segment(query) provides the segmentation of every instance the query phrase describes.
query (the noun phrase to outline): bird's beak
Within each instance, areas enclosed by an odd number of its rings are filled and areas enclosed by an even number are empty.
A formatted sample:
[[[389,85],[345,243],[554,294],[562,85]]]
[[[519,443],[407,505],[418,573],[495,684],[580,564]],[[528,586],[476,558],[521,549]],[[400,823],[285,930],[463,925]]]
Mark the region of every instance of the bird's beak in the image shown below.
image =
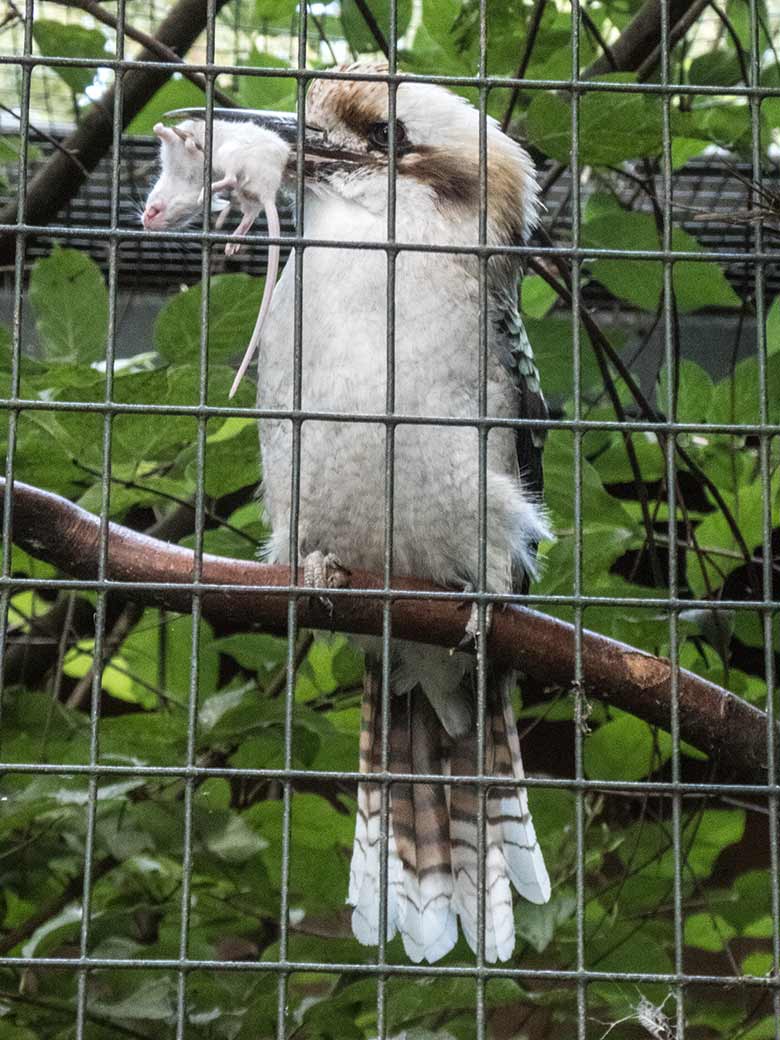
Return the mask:
[[[293,148],[291,163],[295,164],[295,152],[299,138],[298,120],[294,113],[266,110],[218,108],[213,109],[213,119],[231,121],[250,121],[277,134]],[[304,159],[316,164],[324,162],[336,162],[357,165],[366,163],[366,154],[347,150],[329,141],[327,131],[310,124],[305,124],[303,132]],[[186,119],[206,119],[206,108],[183,108],[167,112],[164,118],[176,122]]]

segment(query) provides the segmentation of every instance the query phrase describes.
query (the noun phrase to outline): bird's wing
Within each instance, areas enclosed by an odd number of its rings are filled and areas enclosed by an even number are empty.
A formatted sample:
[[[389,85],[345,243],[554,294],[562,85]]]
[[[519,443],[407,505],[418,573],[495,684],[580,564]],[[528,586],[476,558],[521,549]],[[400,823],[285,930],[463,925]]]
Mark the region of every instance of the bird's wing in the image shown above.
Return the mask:
[[[493,288],[491,304],[492,329],[491,346],[501,364],[506,370],[516,391],[516,408],[514,413],[517,418],[546,420],[549,415],[531,345],[517,307],[516,290],[513,286]],[[523,487],[529,497],[541,502],[543,490],[543,469],[542,458],[546,429],[523,425],[515,429],[516,458]],[[527,583],[522,581],[523,591]]]
[[[539,374],[535,362],[532,348],[518,311],[514,294],[505,289],[493,294],[492,320],[493,328],[492,345],[500,362],[509,374],[517,393],[516,417],[526,419],[547,419],[549,414],[541,388]],[[541,499],[543,488],[542,455],[546,429],[522,426],[516,429],[516,448],[518,465],[524,488],[531,496]]]

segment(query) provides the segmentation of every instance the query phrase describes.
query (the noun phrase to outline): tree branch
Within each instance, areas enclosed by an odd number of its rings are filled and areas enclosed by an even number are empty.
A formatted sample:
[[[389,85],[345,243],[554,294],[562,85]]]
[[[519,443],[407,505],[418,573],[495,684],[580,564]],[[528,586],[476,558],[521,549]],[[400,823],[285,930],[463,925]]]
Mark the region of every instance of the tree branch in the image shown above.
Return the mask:
[[[86,178],[83,170],[92,171],[110,149],[113,132],[114,91],[113,85],[92,106],[79,126],[62,143],[63,152],[76,154],[81,165],[81,170],[62,152],[56,152],[29,183],[23,215],[26,223],[41,226],[51,222],[58,212],[77,192]],[[207,6],[202,0],[179,0],[155,33],[158,44],[181,55],[187,51],[206,26]],[[126,127],[171,76],[171,69],[133,68],[123,74],[122,128]],[[0,237],[0,265],[12,263],[15,250],[15,233],[6,231]],[[17,205],[14,199],[0,211],[0,224],[14,224],[17,220]],[[159,55],[145,48],[138,56],[139,61],[159,61]],[[215,0],[216,10],[220,9],[228,0]]]
[[[721,768],[757,783],[767,781],[767,715],[728,691],[681,668],[678,672],[679,719],[682,737],[717,759]],[[100,537],[100,519],[64,499],[20,482],[14,482],[14,541],[28,552],[83,580],[96,579]],[[587,630],[582,639],[582,667],[586,692],[606,700],[654,724],[669,728],[674,668],[670,662]],[[218,620],[223,629],[245,630],[255,626],[280,636],[287,633],[287,601],[291,572],[286,566],[266,565],[203,554],[202,583],[210,585],[259,586],[263,589],[213,589],[200,594],[204,617]],[[516,668],[548,684],[571,686],[575,672],[575,634],[573,626],[528,608],[512,606],[494,612],[488,643],[491,661]],[[167,583],[166,589],[127,588],[127,598],[188,614],[192,608],[193,553],[111,523],[109,529],[106,577],[116,582]],[[464,617],[459,601],[402,598],[391,604],[394,637],[453,648],[463,635]],[[298,621],[303,627],[331,629],[363,634],[382,634],[383,599],[335,594],[332,614],[314,597],[303,595],[298,598]],[[350,577],[351,589],[381,590],[381,578],[355,570]],[[397,589],[431,592],[441,591],[422,581],[405,578],[398,581]],[[5,494],[5,481],[0,484],[0,503]]]
[[[634,18],[610,48],[610,54],[602,54],[583,72],[582,79],[592,79],[614,71],[641,71],[640,79],[650,73],[659,61],[662,32],[661,12],[665,0],[646,0]],[[668,0],[668,19],[670,48],[687,30],[709,0]]]

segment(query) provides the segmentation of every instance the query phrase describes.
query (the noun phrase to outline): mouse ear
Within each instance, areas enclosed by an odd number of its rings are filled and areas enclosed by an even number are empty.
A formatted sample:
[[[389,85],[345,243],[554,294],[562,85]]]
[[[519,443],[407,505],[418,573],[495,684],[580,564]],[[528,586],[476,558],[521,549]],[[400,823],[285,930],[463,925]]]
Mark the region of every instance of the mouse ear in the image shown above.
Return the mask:
[[[178,139],[173,129],[159,122],[153,126],[153,133],[162,141],[174,144],[176,143]]]

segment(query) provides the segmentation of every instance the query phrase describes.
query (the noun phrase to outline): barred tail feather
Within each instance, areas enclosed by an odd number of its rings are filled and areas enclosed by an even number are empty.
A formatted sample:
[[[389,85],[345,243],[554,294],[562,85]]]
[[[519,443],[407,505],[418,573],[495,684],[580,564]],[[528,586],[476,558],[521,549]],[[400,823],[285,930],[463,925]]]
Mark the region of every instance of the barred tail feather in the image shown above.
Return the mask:
[[[503,850],[512,883],[522,897],[533,903],[544,904],[550,899],[551,887],[548,873],[529,810],[527,788],[516,783],[509,789],[502,789],[500,811],[503,835]],[[511,682],[505,679],[496,684],[495,696],[497,701],[492,714],[493,743],[496,750],[495,774],[512,776],[514,781],[525,780],[518,736],[510,699]]]
[[[457,942],[457,918],[472,950],[478,951],[479,871],[479,792],[473,785],[412,783],[401,779],[392,784],[389,794],[387,907],[387,939],[400,932],[407,956],[414,962],[440,960]],[[531,902],[542,903],[550,898],[550,882],[529,812],[520,749],[510,700],[511,678],[503,675],[490,681],[485,732],[485,772],[506,779],[506,783],[488,790],[485,799],[484,886],[485,958],[489,963],[510,958],[516,943],[511,886]],[[392,697],[389,742],[389,766],[392,773],[473,776],[479,772],[476,732],[452,738],[420,687]],[[362,783],[358,787],[358,807],[348,900],[353,907],[353,930],[360,943],[375,945],[379,937],[381,817],[381,789],[378,784]],[[359,770],[367,775],[381,769],[381,702],[377,672],[368,670],[364,687]],[[451,697],[473,697],[469,682],[462,684]]]
[[[377,783],[358,784],[357,813],[347,903],[353,907],[352,927],[355,937],[364,945],[377,945],[379,940],[381,885],[381,786]],[[364,682],[361,723],[360,750],[360,772],[368,774],[381,770],[381,722],[378,674],[374,668],[367,667]],[[388,826],[388,864],[386,937],[388,941],[394,937],[398,928],[397,911],[398,906],[397,891],[402,884],[402,868],[396,849],[390,820]]]
[[[450,861],[449,823],[445,792],[442,785],[401,783],[393,784],[391,798],[393,829],[399,857],[403,867],[403,885],[398,888],[398,923],[407,956],[416,963],[426,959],[432,963],[446,954],[457,942],[457,922],[452,906],[452,881]],[[394,697],[392,706],[391,751],[393,771],[404,773],[442,773],[441,727],[429,703],[418,689],[410,694]]]
[[[450,807],[452,859],[455,879],[455,904],[469,946],[477,953],[479,938],[478,934],[479,878],[478,872],[479,834],[479,795],[477,790],[467,785],[457,785],[452,788]],[[496,798],[488,797],[486,801],[485,824],[485,866],[484,875],[485,897],[485,958],[489,963],[510,958],[514,948],[515,936],[511,891],[503,849],[503,835],[501,817]],[[473,775],[478,772],[477,743],[476,734],[457,740],[452,752],[451,771],[453,776]],[[490,745],[485,748],[490,758]]]

